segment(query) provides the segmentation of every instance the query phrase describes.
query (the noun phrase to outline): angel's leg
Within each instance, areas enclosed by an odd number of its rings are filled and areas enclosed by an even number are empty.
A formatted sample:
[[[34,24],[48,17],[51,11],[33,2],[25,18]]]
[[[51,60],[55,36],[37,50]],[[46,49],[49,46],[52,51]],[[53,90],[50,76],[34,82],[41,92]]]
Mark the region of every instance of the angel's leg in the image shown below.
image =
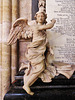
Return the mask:
[[[44,68],[39,71],[40,72],[32,73],[32,70],[28,76],[24,75],[24,84],[23,88],[28,94],[33,95],[34,93],[30,90],[30,86],[38,79],[38,77],[44,69]]]
[[[24,80],[24,84],[23,89],[26,90],[27,93],[31,95],[35,94],[31,91],[29,86],[30,86],[37,80],[39,75],[41,72],[33,74],[31,76],[31,73],[28,77],[27,83],[25,79],[25,78],[28,76],[24,77],[25,82]]]
[[[25,73],[24,78],[24,84],[23,89],[26,90],[27,93],[31,95],[35,94],[30,90],[30,86],[38,79],[38,77],[45,68],[45,64],[43,60],[42,62],[37,65],[34,67],[33,66],[29,74],[27,76]]]
[[[39,77],[35,78],[33,82],[30,83],[30,86],[34,84],[34,83],[38,78]]]

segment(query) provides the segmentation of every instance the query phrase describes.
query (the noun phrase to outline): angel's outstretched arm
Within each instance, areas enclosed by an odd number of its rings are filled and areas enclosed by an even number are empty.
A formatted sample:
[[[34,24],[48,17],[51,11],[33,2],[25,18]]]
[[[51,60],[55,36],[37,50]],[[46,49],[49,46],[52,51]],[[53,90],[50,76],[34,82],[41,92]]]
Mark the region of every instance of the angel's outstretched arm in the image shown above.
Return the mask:
[[[54,25],[56,21],[55,19],[52,19],[50,24],[45,25],[41,25],[39,28],[39,30],[42,30],[51,29]]]

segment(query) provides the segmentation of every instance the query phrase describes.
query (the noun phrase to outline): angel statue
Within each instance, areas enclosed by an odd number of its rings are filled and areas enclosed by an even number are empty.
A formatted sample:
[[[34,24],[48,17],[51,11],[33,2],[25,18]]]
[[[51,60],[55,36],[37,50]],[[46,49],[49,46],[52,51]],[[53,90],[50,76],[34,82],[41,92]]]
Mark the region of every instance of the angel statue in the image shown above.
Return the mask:
[[[25,53],[26,59],[27,57],[28,63],[26,64],[22,64],[21,68],[23,67],[28,68],[25,71],[24,80],[24,84],[23,88],[28,94],[33,95],[34,93],[30,90],[30,86],[39,78],[41,78],[43,82],[51,82],[51,79],[55,76],[56,72],[55,67],[52,66],[49,62],[47,58],[49,56],[53,55],[53,52],[48,42],[47,37],[46,31],[47,29],[51,29],[54,25],[56,21],[55,19],[52,19],[51,22],[52,23],[46,24],[46,20],[47,16],[45,13],[46,12],[42,12],[38,11],[35,16],[35,24],[31,25],[28,25],[28,20],[23,18],[21,18],[17,19],[13,25],[13,26],[8,37],[8,41],[7,41],[9,45],[13,44],[14,43],[19,39],[23,38],[27,39],[28,38],[32,38],[32,42],[29,43],[27,47],[27,52]]]

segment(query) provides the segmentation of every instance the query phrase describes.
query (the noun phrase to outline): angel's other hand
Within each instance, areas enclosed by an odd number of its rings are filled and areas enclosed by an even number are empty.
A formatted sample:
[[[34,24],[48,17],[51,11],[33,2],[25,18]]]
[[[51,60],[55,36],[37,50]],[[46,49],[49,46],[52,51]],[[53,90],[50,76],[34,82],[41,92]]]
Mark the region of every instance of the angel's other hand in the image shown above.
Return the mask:
[[[51,22],[54,23],[57,21],[54,19],[52,19]]]

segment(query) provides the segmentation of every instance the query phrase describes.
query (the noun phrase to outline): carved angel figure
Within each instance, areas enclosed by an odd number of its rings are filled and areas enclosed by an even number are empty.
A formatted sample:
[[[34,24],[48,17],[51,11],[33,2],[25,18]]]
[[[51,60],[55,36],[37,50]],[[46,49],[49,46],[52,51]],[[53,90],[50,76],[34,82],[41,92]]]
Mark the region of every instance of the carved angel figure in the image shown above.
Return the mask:
[[[52,77],[54,77],[54,74],[49,72],[51,71],[52,69],[54,73],[55,72],[55,68],[52,67],[48,62],[46,58],[47,54],[46,56],[46,52],[50,53],[51,55],[51,51],[53,53],[51,49],[52,48],[49,48],[48,42],[46,36],[46,29],[49,29],[53,27],[56,21],[53,18],[51,22],[51,23],[46,25],[46,14],[43,12],[37,12],[35,18],[36,16],[36,21],[35,25],[30,26],[30,24],[29,26],[27,22],[29,21],[27,19],[23,19],[21,18],[16,20],[15,23],[14,23],[8,38],[8,44],[12,44],[16,42],[17,40],[18,39],[23,38],[27,39],[28,38],[32,38],[32,42],[27,46],[28,51],[25,54],[25,55],[27,58],[29,62],[28,64],[28,68],[25,72],[26,74],[24,76],[24,84],[23,89],[26,90],[27,93],[31,95],[35,94],[30,90],[30,86],[38,79],[39,76],[42,80],[42,81],[46,82],[50,82]],[[22,63],[22,67],[25,67],[24,63],[23,65]]]
[[[40,11],[38,12],[37,12],[35,16],[36,20],[35,19],[35,24],[31,25],[28,25],[28,21],[27,19],[23,19],[21,18],[16,20],[15,23],[14,23],[8,38],[8,44],[12,44],[16,42],[17,40],[18,39],[23,38],[27,39],[28,38],[32,38],[32,43],[31,41],[29,45],[28,43],[27,49],[27,53],[26,51],[25,55],[28,61],[28,64],[26,65],[22,64],[22,67],[26,67],[27,69],[25,71],[24,80],[24,84],[23,88],[28,94],[33,95],[34,93],[30,90],[30,86],[39,78],[41,78],[43,82],[51,82],[51,80],[56,74],[56,70],[55,66],[52,66],[49,61],[50,59],[48,61],[48,56],[54,55],[53,54],[53,52],[48,42],[47,37],[46,31],[47,29],[51,29],[54,25],[56,21],[54,20],[56,19],[52,19],[51,22],[52,23],[46,24],[46,19],[47,17],[45,13]]]

